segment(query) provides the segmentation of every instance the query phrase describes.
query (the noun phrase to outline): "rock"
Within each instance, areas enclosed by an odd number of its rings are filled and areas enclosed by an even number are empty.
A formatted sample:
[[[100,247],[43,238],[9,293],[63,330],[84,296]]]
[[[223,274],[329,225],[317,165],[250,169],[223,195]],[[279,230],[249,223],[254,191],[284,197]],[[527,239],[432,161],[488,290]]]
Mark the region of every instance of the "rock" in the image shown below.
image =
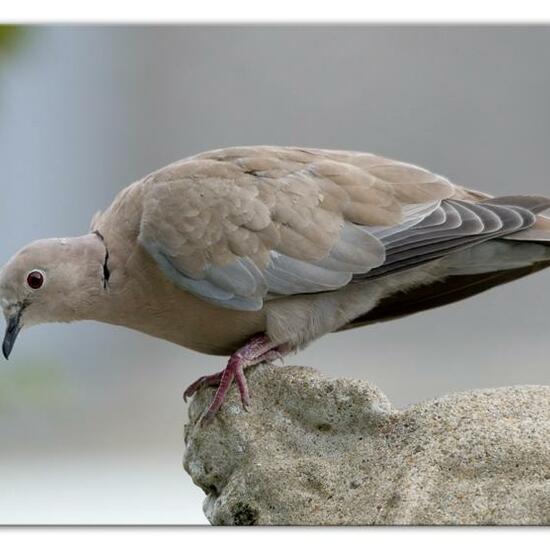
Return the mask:
[[[212,388],[201,390],[190,406],[190,422],[186,429],[185,469],[206,493],[204,512],[211,523],[219,525],[509,524],[550,524],[550,387],[526,386],[465,392],[422,403],[401,411],[394,409],[382,392],[366,381],[325,378],[313,369],[262,365],[247,371],[253,405],[247,413],[240,408],[235,389],[213,423],[201,429],[196,422],[212,397]]]

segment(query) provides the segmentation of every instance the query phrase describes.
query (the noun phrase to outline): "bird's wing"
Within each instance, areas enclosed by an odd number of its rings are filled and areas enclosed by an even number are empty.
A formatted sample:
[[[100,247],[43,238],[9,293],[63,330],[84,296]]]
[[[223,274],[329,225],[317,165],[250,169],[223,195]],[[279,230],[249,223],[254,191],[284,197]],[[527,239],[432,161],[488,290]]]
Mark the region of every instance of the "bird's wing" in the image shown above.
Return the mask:
[[[470,248],[489,239],[502,238],[534,226],[537,222],[537,212],[550,208],[550,198],[536,196],[507,196],[475,202],[451,199],[445,200],[425,219],[414,226],[403,231],[398,231],[383,241],[386,247],[386,258],[384,264],[364,275],[356,276],[360,279],[372,278],[412,267],[466,248]]]
[[[224,307],[246,310],[261,309],[265,296],[311,293],[335,290],[346,285],[353,279],[383,274],[444,255],[448,252],[486,239],[524,229],[534,223],[535,215],[522,206],[485,203],[473,204],[489,197],[452,184],[448,180],[418,167],[363,153],[267,147],[216,150],[181,161],[152,174],[143,181],[145,189],[139,240],[170,280],[195,295]]]

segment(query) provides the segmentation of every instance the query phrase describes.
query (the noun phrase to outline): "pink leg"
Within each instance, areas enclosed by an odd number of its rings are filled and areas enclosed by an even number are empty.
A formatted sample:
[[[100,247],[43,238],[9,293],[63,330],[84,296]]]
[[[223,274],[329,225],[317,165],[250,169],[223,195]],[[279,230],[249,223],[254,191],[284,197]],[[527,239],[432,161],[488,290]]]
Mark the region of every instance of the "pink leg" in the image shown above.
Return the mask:
[[[184,401],[187,402],[187,399],[192,397],[200,388],[207,386],[215,386],[220,384],[224,370],[215,374],[202,376],[189,386],[185,391],[183,395]],[[278,351],[273,349],[258,357],[252,362],[243,366],[252,366],[264,362],[272,362],[280,359],[282,363],[284,355]],[[240,382],[238,378],[236,382]]]
[[[265,361],[282,358],[281,354],[275,349],[267,336],[261,335],[254,337],[244,346],[235,352],[230,358],[224,371],[213,375],[201,377],[184,391],[184,399],[190,397],[205,385],[219,385],[213,400],[202,420],[202,424],[210,422],[220,408],[233,381],[235,378],[240,395],[242,404],[246,411],[250,401],[247,383],[244,374],[244,368]]]
[[[235,376],[238,388],[239,393],[241,398],[241,402],[244,410],[247,410],[250,403],[250,399],[247,382],[244,373],[243,365],[239,363],[236,367]]]

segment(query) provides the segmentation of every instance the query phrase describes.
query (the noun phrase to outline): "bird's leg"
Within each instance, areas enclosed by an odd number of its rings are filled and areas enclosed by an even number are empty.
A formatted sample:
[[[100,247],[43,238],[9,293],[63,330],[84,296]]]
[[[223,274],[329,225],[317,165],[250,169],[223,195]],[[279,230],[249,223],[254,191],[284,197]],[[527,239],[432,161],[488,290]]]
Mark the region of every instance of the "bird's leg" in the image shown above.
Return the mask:
[[[202,376],[188,387],[183,394],[184,401],[193,396],[201,388],[208,386],[218,386],[221,382],[223,374],[225,370],[204,376]],[[242,367],[251,367],[263,363],[268,363],[274,361],[280,361],[284,365],[284,355],[276,348],[274,348],[261,355]],[[237,384],[239,381],[237,378]]]
[[[235,379],[240,394],[242,406],[246,410],[249,404],[250,400],[247,382],[244,373],[244,367],[255,365],[275,355],[274,353],[269,353],[274,351],[273,345],[267,336],[260,335],[253,338],[244,346],[235,352],[230,358],[226,367],[222,373],[218,388],[212,401],[201,422],[204,425],[211,421],[222,405],[233,381]]]
[[[230,365],[232,358],[241,355],[245,355],[247,360],[243,367],[255,365],[264,361],[270,361],[278,359],[282,359],[282,354],[274,348],[270,347],[272,345],[268,338],[264,336],[255,336],[243,347],[236,351],[231,357],[227,367],[223,371],[210,375],[203,376],[198,379],[186,389],[183,395],[185,401],[191,397],[201,388],[205,386],[214,386],[220,384],[224,373]],[[267,351],[261,352],[267,348]]]
[[[202,387],[208,385],[219,385],[215,395],[202,421],[207,422],[214,416],[221,406],[232,383],[235,379],[240,394],[242,405],[246,409],[249,403],[249,396],[247,383],[244,374],[244,368],[255,365],[264,361],[269,361],[282,358],[282,354],[265,335],[259,335],[252,338],[231,356],[226,367],[222,372],[207,376],[203,376],[186,389],[184,393],[184,399],[190,397]]]
[[[185,401],[192,396],[201,388],[205,386],[215,386],[220,384],[224,370],[211,375],[206,375],[199,378],[186,389],[183,395]],[[263,362],[270,362],[279,360],[284,364],[284,354],[276,348],[275,348],[268,351],[254,360],[254,361],[243,366],[247,367],[256,365]]]

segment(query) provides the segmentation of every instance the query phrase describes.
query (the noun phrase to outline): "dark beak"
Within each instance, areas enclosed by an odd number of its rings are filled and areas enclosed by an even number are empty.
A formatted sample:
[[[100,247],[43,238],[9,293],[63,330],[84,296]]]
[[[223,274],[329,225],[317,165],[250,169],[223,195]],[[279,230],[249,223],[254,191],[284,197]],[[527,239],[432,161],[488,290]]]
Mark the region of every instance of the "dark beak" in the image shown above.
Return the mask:
[[[11,316],[7,320],[7,325],[2,347],[2,351],[5,358],[8,359],[12,350],[18,335],[21,329],[20,319],[22,314],[20,312],[16,314]]]

